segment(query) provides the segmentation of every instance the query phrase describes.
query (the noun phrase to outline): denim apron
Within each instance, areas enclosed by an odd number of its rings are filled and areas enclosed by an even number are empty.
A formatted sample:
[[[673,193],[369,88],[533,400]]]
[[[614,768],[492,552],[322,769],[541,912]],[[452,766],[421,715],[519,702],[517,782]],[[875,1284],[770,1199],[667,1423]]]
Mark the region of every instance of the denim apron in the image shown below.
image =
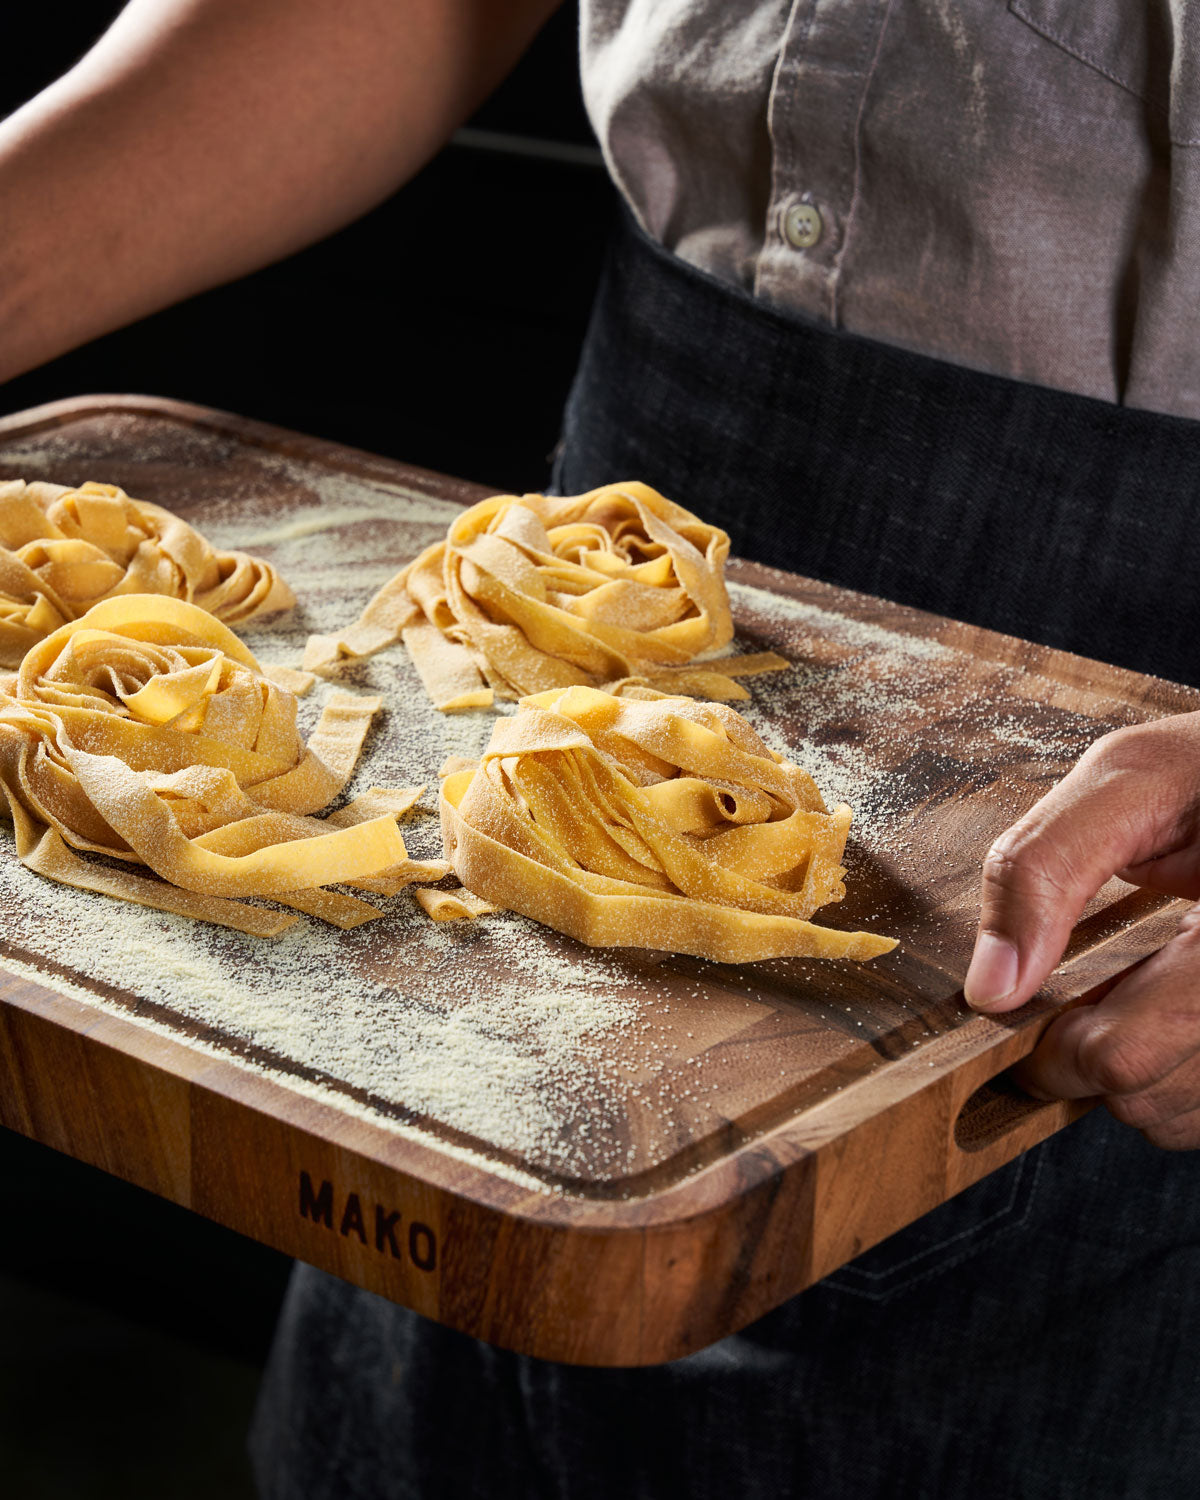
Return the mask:
[[[738,1334],[672,1365],[632,1371],[568,1368],[493,1349],[301,1265],[296,1267],[262,1392],[251,1446],[263,1500],[618,1500],[1133,1500],[1200,1495],[1200,1153],[1164,1154],[1100,1109]],[[554,485],[571,494],[615,478],[641,477],[728,530],[741,554],[1126,666],[1197,683],[1200,634],[1200,427],[977,373],[785,318],[675,260],[625,224],[611,255],[566,416]]]

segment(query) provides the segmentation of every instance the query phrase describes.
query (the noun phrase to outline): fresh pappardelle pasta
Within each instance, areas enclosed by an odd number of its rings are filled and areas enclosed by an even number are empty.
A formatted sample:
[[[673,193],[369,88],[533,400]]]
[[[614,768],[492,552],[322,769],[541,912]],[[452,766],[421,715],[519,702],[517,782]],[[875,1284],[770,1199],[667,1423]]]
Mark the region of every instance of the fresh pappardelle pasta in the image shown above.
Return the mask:
[[[0,786],[16,828],[17,854],[28,867],[63,883],[264,935],[275,935],[297,919],[245,903],[257,895],[349,928],[382,915],[369,901],[322,888],[337,883],[389,894],[415,881],[441,879],[447,864],[409,859],[396,819],[414,805],[423,788],[369,790],[325,819],[315,817],[348,783],[380,699],[335,692],[306,745],[298,729],[296,695],[272,680],[236,636],[201,608],[160,595],[130,595],[103,602],[31,649],[0,692]],[[76,851],[93,852],[154,871],[158,880],[82,858]]]
[[[492,702],[573,685],[608,686],[633,680],[664,690],[723,700],[749,696],[734,679],[789,665],[775,653],[707,657],[731,643],[733,628],[724,577],[730,537],[644,484],[626,481],[572,497],[498,495],[472,506],[452,523],[444,540],[427,549],[379,591],[356,622],[338,635],[310,637],[303,667],[327,675],[343,660],[362,657],[403,638],[434,705],[442,711],[491,706]]]
[[[106,598],[152,592],[195,603],[226,623],[238,623],[260,614],[287,609],[295,603],[291,590],[268,563],[241,552],[218,550],[185,521],[159,506],[133,499],[117,486],[90,482],[76,489],[46,482],[0,481],[0,666],[16,667],[31,646]]]
[[[465,889],[492,906],[516,910],[591,945],[649,947],[735,963],[787,956],[871,958],[891,950],[896,940],[870,933],[838,931],[809,921],[815,911],[845,895],[841,860],[852,813],[844,804],[829,812],[810,775],[771,753],[742,716],[728,706],[651,693],[632,699],[576,686],[523,699],[517,715],[499,720],[479,765],[449,769],[440,789],[444,851]]]

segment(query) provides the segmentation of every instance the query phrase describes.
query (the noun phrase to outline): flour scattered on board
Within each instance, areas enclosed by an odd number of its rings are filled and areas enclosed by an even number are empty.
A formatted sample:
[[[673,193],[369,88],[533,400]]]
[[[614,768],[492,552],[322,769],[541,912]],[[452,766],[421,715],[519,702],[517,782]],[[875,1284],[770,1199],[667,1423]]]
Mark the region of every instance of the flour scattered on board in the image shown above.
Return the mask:
[[[443,1148],[467,1155],[535,1189],[584,1175],[601,1184],[687,1143],[705,1095],[719,1095],[718,1062],[687,1056],[687,1032],[668,1022],[668,1011],[695,1000],[697,1016],[713,1013],[709,991],[678,973],[656,981],[653,957],[588,951],[508,913],[473,925],[431,924],[407,893],[385,902],[385,919],[345,933],[305,919],[273,943],[53,885],[24,870],[12,855],[10,830],[0,827],[0,895],[4,938],[19,954],[69,954],[78,981],[47,971],[49,985],[128,1017],[129,1007],[91,984],[139,999],[138,1021],[221,1055],[237,1050],[256,1069],[287,1072],[289,1085],[409,1134],[435,1121]],[[793,671],[753,679],[754,702],[744,710],[767,743],[810,771],[830,803],[847,801],[855,811],[854,850],[889,854],[903,873],[907,822],[925,794],[923,763],[905,761],[915,724],[969,723],[994,760],[1021,765],[1084,749],[1078,717],[1045,709],[1037,723],[996,711],[967,690],[960,652],[736,582],[730,588],[736,620],[797,663]],[[189,450],[175,422],[155,446],[152,423],[142,416],[47,433],[0,453],[4,471],[74,483],[117,476],[96,454],[125,454],[119,480],[135,494],[140,464],[169,463],[198,506],[189,516],[218,546],[259,548],[281,570],[302,603],[291,615],[252,624],[244,638],[263,663],[298,663],[307,635],[345,625],[397,567],[443,535],[457,508],[381,478],[356,478],[264,450],[236,483],[218,471],[211,497],[201,490],[215,455],[211,434]],[[338,686],[383,694],[385,703],[347,797],[374,785],[429,784],[419,811],[403,824],[406,843],[417,858],[439,854],[435,773],[449,754],[479,755],[491,734],[491,713],[437,714],[403,651],[395,648],[355,665]],[[322,683],[301,705],[301,724],[310,733],[332,686]],[[298,496],[292,513],[282,516],[273,494]],[[784,740],[782,723],[803,726],[803,741]],[[631,1145],[630,1114],[639,1118],[642,1145]],[[752,975],[736,1005],[755,1004]],[[828,994],[837,991],[836,968],[821,975]],[[161,487],[144,497],[171,503]]]
[[[625,1168],[627,1144],[597,1129],[639,1059],[624,1055],[620,1039],[654,1027],[644,972],[608,955],[561,947],[535,924],[511,915],[470,926],[432,923],[406,893],[392,899],[370,898],[388,912],[383,920],[345,933],[305,919],[272,942],[56,886],[26,871],[13,857],[10,826],[0,825],[0,898],[7,944],[24,954],[69,954],[76,975],[145,1001],[142,1023],[178,1036],[166,1013],[182,1018],[189,1043],[227,1053],[232,1044],[265,1069],[286,1067],[290,1083],[404,1132],[418,1119],[433,1120],[467,1144],[478,1141],[514,1163],[531,1161],[565,1179],[581,1169],[601,1180]],[[264,453],[253,485],[241,494],[221,493],[198,521],[218,546],[255,545],[274,558],[302,602],[292,614],[256,623],[242,635],[262,662],[298,663],[308,633],[344,625],[403,561],[442,535],[458,507],[396,486],[346,478],[321,467]],[[437,715],[404,652],[397,648],[359,665],[340,685],[385,695],[347,799],[372,785],[429,785],[419,809],[402,826],[408,848],[418,858],[441,854],[436,812],[437,769],[451,753],[478,755],[491,735],[492,714]],[[3,461],[29,473],[80,481],[94,470],[57,432]],[[44,970],[49,985],[127,1016],[124,1004]],[[269,499],[283,480],[308,492],[291,517],[283,521]],[[310,733],[333,686],[322,682],[300,706],[301,726]],[[533,1189],[546,1184],[513,1165],[509,1174]]]

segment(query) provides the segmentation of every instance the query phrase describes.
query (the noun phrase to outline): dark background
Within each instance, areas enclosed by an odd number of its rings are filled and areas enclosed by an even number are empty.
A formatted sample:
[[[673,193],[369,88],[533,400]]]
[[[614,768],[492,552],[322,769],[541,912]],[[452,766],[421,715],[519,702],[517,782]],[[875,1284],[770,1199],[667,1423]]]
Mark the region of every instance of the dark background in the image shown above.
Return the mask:
[[[574,6],[554,17],[518,70],[464,132],[409,185],[354,226],[283,262],[104,337],[0,388],[0,413],[89,392],[151,393],[212,405],[511,490],[543,487],[614,204],[579,97]],[[250,1496],[243,1436],[289,1266],[285,1259],[154,1197],[0,1130],[0,1491],[29,1500]],[[76,60],[120,8],[110,0],[45,6],[19,24],[0,19],[0,115],[8,113]]]
[[[578,85],[576,13],[570,4],[554,16],[517,70],[453,143],[397,195],[339,234],[270,268],[113,333],[0,387],[0,411],[11,412],[66,395],[115,391],[166,396],[208,404],[505,488],[536,489],[542,484],[586,318],[612,208],[612,195],[583,108]],[[0,19],[0,114],[7,114],[75,61],[121,7],[112,0],[42,6],[43,21],[23,21],[19,46],[4,45],[11,23]],[[86,226],[63,225],[63,233],[86,232]]]

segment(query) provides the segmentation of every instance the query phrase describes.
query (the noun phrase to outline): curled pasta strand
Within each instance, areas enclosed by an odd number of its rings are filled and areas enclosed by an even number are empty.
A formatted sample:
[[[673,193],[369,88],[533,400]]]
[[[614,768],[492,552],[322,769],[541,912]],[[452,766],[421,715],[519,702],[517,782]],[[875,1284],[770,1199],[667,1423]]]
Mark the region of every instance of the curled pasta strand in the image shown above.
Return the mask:
[[[304,669],[328,675],[341,660],[368,655],[402,638],[435,705],[443,711],[489,706],[496,697],[512,699],[557,687],[630,683],[718,699],[747,698],[736,678],[789,665],[774,653],[695,660],[730,644],[733,629],[724,576],[730,537],[642,483],[625,481],[572,497],[501,495],[479,502],[454,520],[444,540],[427,549],[376,594],[356,622],[336,636],[311,636],[304,657]]]
[[[158,506],[132,498],[117,486],[90,482],[74,489],[48,482],[0,481],[0,666],[16,667],[29,648],[103,599],[129,594],[158,593],[195,603],[220,619],[236,623],[262,613],[288,609],[295,603],[290,588],[268,563],[241,552],[217,550],[187,522]]]
[[[448,769],[440,794],[444,850],[464,888],[481,901],[520,912],[591,945],[644,946],[737,963],[786,956],[870,958],[891,950],[896,940],[870,933],[837,931],[809,921],[819,908],[844,896],[842,856],[852,813],[843,805],[829,812],[808,773],[772,754],[742,717],[729,707],[682,698],[626,699],[578,686],[525,697],[516,716],[497,721],[488,749],[477,765]]]
[[[445,863],[410,860],[396,820],[413,806],[422,789],[370,788],[326,820],[314,816],[347,786],[380,699],[333,693],[308,744],[299,735],[296,697],[264,675],[250,652],[225,626],[198,607],[163,595],[124,595],[98,604],[30,649],[0,698],[0,781],[16,829],[18,857],[49,878],[269,936],[292,921],[245,906],[242,897],[265,896],[347,928],[382,914],[367,901],[323,888],[342,883],[392,894],[411,882],[441,879]],[[71,850],[101,853],[155,873],[160,881],[95,866]]]

